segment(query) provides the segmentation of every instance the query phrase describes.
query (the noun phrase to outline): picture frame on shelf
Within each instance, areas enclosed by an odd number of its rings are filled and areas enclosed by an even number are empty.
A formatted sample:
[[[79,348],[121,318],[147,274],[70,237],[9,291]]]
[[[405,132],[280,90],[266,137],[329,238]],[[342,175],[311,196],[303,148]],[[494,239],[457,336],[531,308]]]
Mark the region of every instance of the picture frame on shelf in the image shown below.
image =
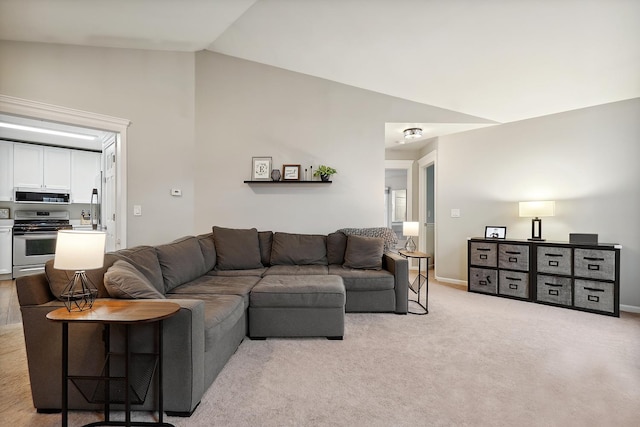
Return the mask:
[[[272,157],[262,156],[264,157],[252,157],[252,164],[251,181],[267,181],[271,180],[272,161]]]
[[[282,176],[283,181],[300,181],[300,175],[301,165],[297,164],[284,164],[283,167],[283,178]]]
[[[507,227],[505,226],[485,226],[485,238],[496,239],[506,239],[506,233]]]

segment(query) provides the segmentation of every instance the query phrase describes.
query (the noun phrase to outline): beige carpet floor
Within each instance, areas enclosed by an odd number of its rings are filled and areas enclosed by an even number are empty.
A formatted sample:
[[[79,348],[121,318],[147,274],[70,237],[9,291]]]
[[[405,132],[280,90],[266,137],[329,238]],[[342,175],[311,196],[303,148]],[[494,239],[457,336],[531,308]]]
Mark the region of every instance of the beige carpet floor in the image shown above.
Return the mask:
[[[625,313],[615,318],[500,298],[468,293],[457,288],[431,282],[429,316],[382,314],[347,314],[345,341],[329,341],[325,339],[271,339],[264,341],[244,341],[190,418],[164,418],[176,426],[518,426],[640,426],[640,315]],[[0,327],[0,426],[60,426],[60,414],[37,414],[32,406],[21,330],[19,326]],[[72,412],[69,423],[74,426],[99,420],[101,414],[89,412]],[[135,413],[136,420],[153,421],[155,417],[147,413]]]

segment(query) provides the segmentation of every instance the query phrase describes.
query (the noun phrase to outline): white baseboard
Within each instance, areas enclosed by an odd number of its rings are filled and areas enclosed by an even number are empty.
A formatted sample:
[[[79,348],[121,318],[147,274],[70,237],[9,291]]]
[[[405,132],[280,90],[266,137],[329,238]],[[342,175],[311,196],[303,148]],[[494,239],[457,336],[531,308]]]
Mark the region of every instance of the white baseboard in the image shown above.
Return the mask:
[[[640,307],[636,306],[624,305],[620,305],[620,311],[622,311],[634,313],[640,313]]]

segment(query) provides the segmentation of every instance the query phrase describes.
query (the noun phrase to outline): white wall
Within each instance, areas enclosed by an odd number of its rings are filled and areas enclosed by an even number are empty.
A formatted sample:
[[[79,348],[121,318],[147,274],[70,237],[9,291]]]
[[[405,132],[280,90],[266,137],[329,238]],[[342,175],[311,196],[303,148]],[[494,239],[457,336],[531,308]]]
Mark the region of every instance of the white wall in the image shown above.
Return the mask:
[[[279,231],[314,233],[327,233],[343,227],[361,227],[382,226],[384,222],[383,190],[384,186],[384,122],[474,120],[470,117],[309,76],[206,51],[196,53],[196,177],[195,226],[197,232],[206,232],[214,225],[233,227],[254,227]],[[242,182],[250,178],[251,156],[272,156],[275,168],[281,168],[283,164],[301,164],[303,168],[326,164],[339,170],[331,185],[305,186],[250,186]]]
[[[531,219],[518,217],[518,201],[535,200],[556,200],[556,217],[543,218],[543,237],[549,240],[567,241],[570,232],[599,233],[599,242],[622,243],[621,262],[621,305],[640,307],[640,222],[638,216],[640,209],[640,119],[640,98],[442,137],[438,142],[437,176],[437,272],[439,277],[466,281],[466,238],[483,235],[485,225],[507,225],[507,238],[529,238],[531,231]],[[451,208],[460,208],[461,218],[450,218]]]
[[[170,52],[80,47],[50,44],[23,43],[0,41],[0,93],[36,101],[128,119],[132,121],[128,134],[128,201],[129,207],[127,245],[162,243],[193,231],[194,140],[193,135],[194,111],[194,54]],[[133,204],[141,204],[143,213],[142,217],[133,217],[131,211]],[[170,188],[181,188],[184,196],[176,198],[169,195]]]

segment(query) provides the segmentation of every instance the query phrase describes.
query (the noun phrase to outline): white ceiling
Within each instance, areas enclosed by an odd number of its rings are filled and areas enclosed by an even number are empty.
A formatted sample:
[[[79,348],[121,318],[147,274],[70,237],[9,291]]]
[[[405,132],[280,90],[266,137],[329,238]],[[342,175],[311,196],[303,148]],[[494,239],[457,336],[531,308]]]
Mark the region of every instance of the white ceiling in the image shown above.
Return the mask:
[[[0,0],[0,39],[124,48],[193,51],[206,49],[426,104],[461,112],[501,123],[541,116],[640,96],[640,0],[306,0],[55,0]],[[445,124],[441,132],[450,132],[453,124]],[[470,124],[459,124],[465,131]]]

